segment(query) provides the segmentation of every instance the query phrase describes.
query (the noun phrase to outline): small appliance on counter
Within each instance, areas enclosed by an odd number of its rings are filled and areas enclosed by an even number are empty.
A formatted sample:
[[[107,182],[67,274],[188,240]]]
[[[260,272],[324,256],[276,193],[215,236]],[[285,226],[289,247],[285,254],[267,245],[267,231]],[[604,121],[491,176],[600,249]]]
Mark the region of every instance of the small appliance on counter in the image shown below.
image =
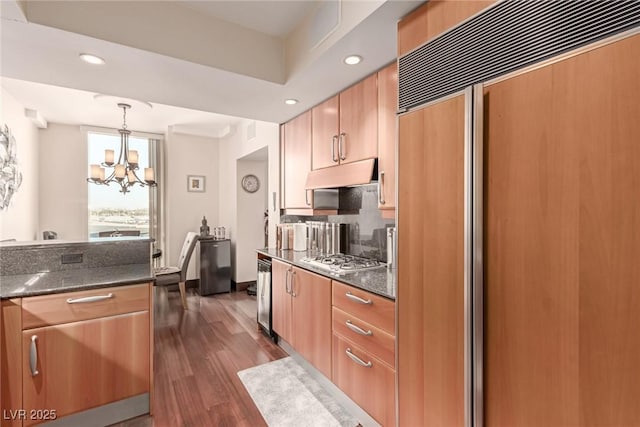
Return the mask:
[[[349,252],[349,224],[335,223],[330,223],[318,221],[307,221],[308,231],[308,240],[307,249],[325,254],[343,254]]]
[[[302,223],[294,223],[293,226],[293,245],[292,249],[295,251],[307,251],[307,225]]]

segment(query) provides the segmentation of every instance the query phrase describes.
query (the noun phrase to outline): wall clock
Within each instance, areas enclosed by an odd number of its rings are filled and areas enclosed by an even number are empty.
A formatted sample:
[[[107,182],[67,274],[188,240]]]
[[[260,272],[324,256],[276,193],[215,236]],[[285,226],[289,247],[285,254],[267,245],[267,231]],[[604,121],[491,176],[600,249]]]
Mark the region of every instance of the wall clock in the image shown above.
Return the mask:
[[[258,178],[254,175],[252,174],[248,174],[243,177],[241,183],[242,188],[247,192],[251,193],[255,193],[260,187],[260,182]]]

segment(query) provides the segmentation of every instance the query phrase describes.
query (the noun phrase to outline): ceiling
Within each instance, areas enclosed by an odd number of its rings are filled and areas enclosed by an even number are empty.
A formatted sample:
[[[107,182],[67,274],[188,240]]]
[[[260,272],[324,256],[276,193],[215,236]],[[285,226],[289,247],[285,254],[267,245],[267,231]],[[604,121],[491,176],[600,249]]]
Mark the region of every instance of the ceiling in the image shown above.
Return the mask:
[[[215,1],[121,1],[117,0],[65,1],[2,0],[1,4],[2,86],[24,106],[38,111],[49,122],[118,127],[123,119],[115,104],[122,97],[151,102],[152,109],[133,109],[128,115],[129,127],[140,131],[164,133],[170,125],[184,133],[219,136],[241,118],[281,123],[286,121],[394,60],[396,53],[396,22],[421,2],[411,0]],[[106,60],[106,65],[94,66],[78,60],[81,52],[95,53]],[[358,66],[347,66],[341,60],[354,52],[365,58]],[[94,101],[95,94],[113,95],[113,105]],[[299,99],[294,107],[283,104],[286,98]]]

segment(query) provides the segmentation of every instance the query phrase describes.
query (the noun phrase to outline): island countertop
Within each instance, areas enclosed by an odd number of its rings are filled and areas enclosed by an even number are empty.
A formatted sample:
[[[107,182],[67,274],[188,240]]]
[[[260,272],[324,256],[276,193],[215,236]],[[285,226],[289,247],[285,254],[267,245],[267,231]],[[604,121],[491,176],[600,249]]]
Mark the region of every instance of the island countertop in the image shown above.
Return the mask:
[[[279,250],[271,248],[255,250],[260,254],[283,261],[334,280],[362,289],[395,301],[396,289],[396,279],[395,270],[382,266],[377,268],[340,274],[317,268],[307,263],[300,261],[311,254],[307,251]]]
[[[142,264],[128,264],[115,266],[88,268],[71,270],[47,272],[38,272],[25,274],[7,275],[0,276],[0,299],[16,298],[99,288],[148,282],[154,280],[153,270],[149,263]]]

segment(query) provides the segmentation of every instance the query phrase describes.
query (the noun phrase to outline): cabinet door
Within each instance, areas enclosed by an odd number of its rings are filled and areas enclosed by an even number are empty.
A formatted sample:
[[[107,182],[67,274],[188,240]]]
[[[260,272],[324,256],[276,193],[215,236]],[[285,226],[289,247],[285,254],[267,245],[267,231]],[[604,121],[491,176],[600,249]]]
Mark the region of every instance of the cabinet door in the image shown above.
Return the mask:
[[[640,102],[640,36],[634,36],[488,86],[485,90],[484,128],[485,166],[485,329],[484,390],[486,426],[640,426],[640,335],[637,330],[640,323],[640,199],[638,191],[640,182]]]
[[[338,151],[339,117],[339,96],[337,95],[320,104],[312,109],[312,169],[315,170],[339,164]]]
[[[284,126],[284,187],[285,208],[312,208],[312,202],[313,192],[305,190],[307,176],[311,169],[311,111],[308,111],[288,122]]]
[[[292,344],[291,335],[291,297],[287,290],[288,285],[287,282],[289,273],[290,265],[274,259],[272,262],[272,328],[279,336],[290,344]]]
[[[395,164],[396,154],[397,122],[396,113],[398,102],[398,80],[397,63],[395,62],[378,72],[378,148],[379,194],[378,207],[381,209],[395,209],[395,197],[396,175]]]
[[[58,417],[64,416],[150,391],[150,317],[148,311],[39,328],[23,331],[22,359],[23,399],[24,409],[28,412],[33,409],[55,409]],[[32,375],[29,356],[37,354],[36,375]],[[33,424],[25,421],[25,425]]]
[[[399,425],[411,426],[464,426],[464,315],[465,311],[464,292],[464,154],[465,96],[460,95],[401,116],[399,120],[399,161],[402,166],[399,171],[398,270],[398,335]]]
[[[432,39],[491,5],[496,0],[475,0],[471,1],[457,0],[431,0],[418,8],[400,21],[398,25],[398,56],[401,56]]]
[[[293,345],[297,352],[313,365],[328,378],[331,378],[331,280],[324,277],[293,266],[293,280],[292,284],[293,292]]]
[[[340,109],[339,108],[341,141],[341,158],[340,163],[348,163],[371,158],[376,158],[378,154],[377,149],[378,134],[377,95],[377,74],[375,73],[340,93],[339,97]]]

